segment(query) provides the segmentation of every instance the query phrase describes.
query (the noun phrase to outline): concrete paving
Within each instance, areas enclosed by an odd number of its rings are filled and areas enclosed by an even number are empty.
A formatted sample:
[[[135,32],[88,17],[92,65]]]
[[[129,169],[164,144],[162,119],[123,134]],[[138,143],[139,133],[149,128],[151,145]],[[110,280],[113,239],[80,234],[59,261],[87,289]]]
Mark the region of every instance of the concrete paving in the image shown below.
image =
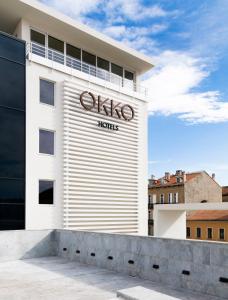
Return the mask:
[[[69,300],[100,300],[123,299],[116,297],[117,291],[134,287],[139,286],[143,287],[151,291],[151,295],[143,299],[147,300],[157,300],[158,292],[160,296],[159,300],[175,299],[180,300],[218,300],[221,298],[206,296],[184,291],[177,291],[149,281],[127,276],[103,269],[87,265],[57,257],[45,257],[38,258],[5,262],[0,263],[0,300]]]

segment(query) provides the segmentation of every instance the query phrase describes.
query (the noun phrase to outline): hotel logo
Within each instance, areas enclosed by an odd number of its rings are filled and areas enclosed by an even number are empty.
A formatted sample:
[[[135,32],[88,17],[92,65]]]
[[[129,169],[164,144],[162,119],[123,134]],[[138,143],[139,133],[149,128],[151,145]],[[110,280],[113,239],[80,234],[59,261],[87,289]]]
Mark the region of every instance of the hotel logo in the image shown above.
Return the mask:
[[[111,99],[107,98],[103,100],[99,94],[97,97],[92,93],[87,91],[85,91],[81,93],[80,98],[80,103],[85,110],[89,111],[93,111],[99,113],[104,114],[111,117],[125,120],[126,121],[130,121],[134,119],[135,113],[133,107],[127,104],[123,104],[120,102],[115,102]]]

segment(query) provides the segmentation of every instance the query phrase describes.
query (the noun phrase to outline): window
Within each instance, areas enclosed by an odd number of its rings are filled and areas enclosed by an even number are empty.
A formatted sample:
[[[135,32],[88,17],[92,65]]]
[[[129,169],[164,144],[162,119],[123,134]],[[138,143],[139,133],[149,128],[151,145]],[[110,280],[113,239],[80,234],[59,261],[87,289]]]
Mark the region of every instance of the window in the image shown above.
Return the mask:
[[[49,36],[48,37],[48,47],[56,51],[58,51],[64,53],[64,42],[53,37]]]
[[[69,44],[66,44],[66,53],[67,55],[79,60],[81,60],[81,49],[80,49]]]
[[[178,203],[178,193],[174,193],[174,200],[173,198],[174,202],[173,200],[174,203]]]
[[[172,202],[172,200],[173,196],[172,198],[173,194],[171,193],[168,194],[168,200],[170,205]]]
[[[54,155],[54,132],[46,130],[39,129],[39,153],[46,154]]]
[[[39,183],[39,204],[53,204],[54,202],[54,181],[40,180]]]
[[[157,200],[156,199],[157,195],[155,194],[153,194],[153,204],[156,204]]]
[[[187,227],[187,231],[186,232],[187,238],[190,238],[191,234],[191,230],[190,227]]]
[[[31,37],[31,41],[39,44],[45,46],[45,35],[39,32],[32,30],[30,32]]]
[[[161,194],[160,197],[160,203],[163,204],[164,204],[164,194]]]
[[[54,106],[54,88],[55,84],[52,82],[42,79],[40,79],[40,102],[46,104]]]
[[[125,69],[124,76],[125,78],[129,80],[133,81],[134,77],[134,74],[133,73],[126,70]]]
[[[82,51],[82,61],[86,63],[91,65],[96,66],[96,56],[89,53],[85,51]]]
[[[182,182],[182,178],[178,177],[177,176],[176,181],[177,183],[181,183]]]
[[[220,240],[224,240],[225,238],[225,230],[222,228],[220,228],[219,231],[219,238]]]
[[[201,228],[196,228],[196,232],[197,238],[201,238]]]
[[[212,239],[212,228],[208,228],[207,231],[207,237],[208,239]]]
[[[151,195],[148,195],[148,199],[150,205],[151,202]]]
[[[99,57],[97,57],[97,67],[98,67],[107,71],[109,71],[109,61],[106,60]]]
[[[112,63],[111,66],[111,72],[114,74],[119,75],[117,76],[123,77],[123,68],[117,65]]]

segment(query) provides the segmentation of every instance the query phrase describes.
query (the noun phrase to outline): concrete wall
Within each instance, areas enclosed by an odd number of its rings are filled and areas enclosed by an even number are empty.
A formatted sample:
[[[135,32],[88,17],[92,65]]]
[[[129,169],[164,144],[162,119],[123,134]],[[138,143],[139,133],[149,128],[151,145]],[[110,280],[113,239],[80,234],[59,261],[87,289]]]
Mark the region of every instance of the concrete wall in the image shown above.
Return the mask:
[[[56,247],[54,235],[54,232],[50,230],[36,231],[14,230],[16,231],[0,231],[0,262],[21,259],[31,258],[36,257],[51,256],[56,255]]]
[[[4,231],[0,232],[0,261],[12,260],[45,256],[58,255],[65,258],[127,274],[131,276],[136,276],[156,282],[160,282],[176,289],[183,288],[221,297],[227,299],[228,291],[228,283],[224,283],[220,281],[220,277],[228,278],[228,247],[226,243],[193,241],[166,239],[138,236],[102,233],[62,230],[44,231]],[[182,271],[189,272],[189,275],[184,275]]]
[[[181,288],[188,289],[222,297],[227,299],[228,291],[228,284],[219,281],[220,276],[228,278],[228,246],[224,243],[190,241],[167,239],[162,239],[150,237],[131,236],[88,232],[56,230],[56,238],[58,242],[58,255],[64,257],[84,263],[94,265],[133,276],[137,276],[157,282],[161,282],[176,288]],[[190,275],[182,275],[183,270],[190,272]],[[159,269],[155,268],[159,265]]]
[[[185,183],[185,203],[199,203],[204,200],[208,202],[222,202],[222,190],[221,186],[218,185],[215,180],[212,179],[206,172],[202,172],[200,175]]]

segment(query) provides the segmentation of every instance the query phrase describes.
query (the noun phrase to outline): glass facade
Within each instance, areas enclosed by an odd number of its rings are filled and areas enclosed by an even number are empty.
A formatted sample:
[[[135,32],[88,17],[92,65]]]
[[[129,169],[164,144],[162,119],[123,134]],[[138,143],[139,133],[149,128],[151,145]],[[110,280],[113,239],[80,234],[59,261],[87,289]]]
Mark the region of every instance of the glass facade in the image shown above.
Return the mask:
[[[0,33],[0,89],[1,93],[0,102],[0,138],[1,142],[0,153],[0,230],[24,229],[25,225],[25,43],[7,35]]]

